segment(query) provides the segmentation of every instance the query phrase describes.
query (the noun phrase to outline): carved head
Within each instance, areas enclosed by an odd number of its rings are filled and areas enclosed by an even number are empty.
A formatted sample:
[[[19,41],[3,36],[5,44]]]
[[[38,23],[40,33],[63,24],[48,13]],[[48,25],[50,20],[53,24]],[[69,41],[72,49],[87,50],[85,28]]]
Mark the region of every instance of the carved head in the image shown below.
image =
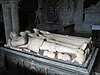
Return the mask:
[[[17,33],[12,31],[10,33],[10,38],[13,39],[17,39],[18,37]]]

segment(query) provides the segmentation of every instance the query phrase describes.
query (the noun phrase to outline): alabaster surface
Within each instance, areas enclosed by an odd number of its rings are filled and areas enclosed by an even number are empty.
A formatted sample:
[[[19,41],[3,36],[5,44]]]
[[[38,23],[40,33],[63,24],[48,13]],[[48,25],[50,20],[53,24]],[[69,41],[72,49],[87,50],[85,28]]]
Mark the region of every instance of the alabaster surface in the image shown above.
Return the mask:
[[[71,60],[71,56],[68,54],[66,54],[58,53],[58,59],[65,60],[66,61]]]
[[[72,61],[73,63],[76,62],[80,64],[83,64],[85,62],[86,58],[89,54],[91,51],[92,44],[91,39],[91,38],[78,37],[74,36],[64,35],[56,34],[45,31],[44,31],[37,29],[33,29],[34,33],[32,33],[28,30],[24,31],[25,32],[20,32],[20,34],[16,34],[15,32],[11,32],[10,36],[11,38],[6,46],[11,48],[14,49],[21,50],[19,51],[24,50],[30,52],[30,50],[31,50],[37,53],[38,55],[41,49],[43,52],[44,50],[43,55],[48,57],[51,58],[55,58],[56,55],[58,59],[66,61]]]
[[[55,58],[55,53],[48,51],[44,51],[43,55],[51,58]]]

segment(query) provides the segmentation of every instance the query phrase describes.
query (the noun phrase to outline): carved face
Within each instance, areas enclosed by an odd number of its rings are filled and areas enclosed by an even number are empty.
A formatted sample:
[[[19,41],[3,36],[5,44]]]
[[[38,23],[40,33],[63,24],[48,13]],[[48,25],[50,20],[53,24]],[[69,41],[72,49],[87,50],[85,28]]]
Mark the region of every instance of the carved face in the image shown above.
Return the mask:
[[[11,39],[17,39],[18,37],[16,33],[17,32],[12,32],[14,31],[10,32],[10,35]]]

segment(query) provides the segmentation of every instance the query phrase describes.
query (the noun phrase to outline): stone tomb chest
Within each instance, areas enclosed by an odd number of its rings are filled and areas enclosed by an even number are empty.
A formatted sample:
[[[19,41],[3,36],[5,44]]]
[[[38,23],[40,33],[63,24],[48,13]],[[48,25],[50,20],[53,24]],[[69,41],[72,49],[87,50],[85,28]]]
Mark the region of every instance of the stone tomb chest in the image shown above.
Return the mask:
[[[56,75],[54,74],[61,75],[90,75],[92,74],[92,70],[93,66],[98,50],[97,48],[93,47],[90,40],[88,41],[84,41],[88,39],[86,38],[79,37],[73,36],[68,36],[63,35],[55,34],[48,32],[36,29],[34,29],[35,33],[29,33],[29,31],[21,32],[21,34],[22,36],[22,33],[27,33],[29,38],[27,42],[28,43],[22,44],[23,42],[22,40],[26,38],[20,36],[15,38],[15,33],[11,33],[10,36],[12,36],[11,39],[7,45],[4,45],[7,47],[1,47],[0,50],[4,57],[5,64],[5,68],[6,70],[10,70],[11,72],[18,71],[15,73],[22,73],[21,75],[27,74],[26,71],[26,67],[29,71],[29,75],[32,73],[33,75],[34,73],[37,75]],[[80,45],[79,44],[79,43],[82,44],[82,46]],[[40,41],[42,40],[42,44]],[[83,41],[85,43],[82,43],[82,42]],[[40,31],[41,33],[41,34],[39,33]],[[17,40],[18,41],[14,40],[17,39]],[[18,39],[22,39],[20,40],[18,40]],[[81,41],[78,40],[82,39],[81,40]],[[75,42],[70,42],[73,41]],[[39,44],[41,43],[41,45]],[[78,48],[78,44],[79,46]],[[86,57],[85,55],[86,53]],[[12,66],[13,65],[15,66]],[[14,70],[15,69],[17,70]]]
[[[93,50],[91,54],[90,54],[84,64],[80,65],[75,64],[68,62],[67,62],[60,60],[53,59],[43,56],[37,55],[33,53],[29,53],[22,51],[20,51],[8,48],[2,47],[1,46],[0,50],[4,56],[5,63],[5,67],[7,71],[16,73],[16,74],[20,74],[25,75],[29,72],[29,74],[28,75],[34,74],[37,75],[56,75],[54,74],[59,75],[91,75],[92,73],[92,71],[91,71],[96,57],[98,50],[99,49],[93,48]],[[27,73],[26,69],[30,70]]]

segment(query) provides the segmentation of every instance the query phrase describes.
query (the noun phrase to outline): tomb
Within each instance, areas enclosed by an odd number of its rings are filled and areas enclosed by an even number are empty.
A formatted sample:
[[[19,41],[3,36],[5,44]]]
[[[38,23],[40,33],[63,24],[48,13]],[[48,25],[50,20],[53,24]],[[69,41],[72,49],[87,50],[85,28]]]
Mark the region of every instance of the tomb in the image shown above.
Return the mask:
[[[75,25],[75,32],[76,31],[82,31],[83,15],[83,4],[84,0],[38,0],[38,9],[36,12],[36,21],[37,23],[36,28],[39,28],[39,31],[38,29],[34,29],[34,32],[36,33],[32,33],[29,31],[19,32],[19,25],[18,6],[19,0],[0,0],[0,2],[2,5],[5,30],[6,42],[5,47],[0,47],[0,51],[2,54],[4,61],[5,70],[8,71],[16,73],[22,73],[21,75],[27,74],[25,70],[28,69],[29,71],[27,72],[33,72],[31,73],[37,75],[35,74],[51,75],[55,74],[66,75],[66,74],[71,75],[91,75],[92,73],[93,66],[98,50],[98,49],[93,46],[92,43],[91,38],[86,38],[73,36],[56,34],[48,32],[49,31],[53,32],[57,31],[59,33],[64,33],[65,29],[69,27],[71,25]],[[72,27],[72,31],[73,29],[74,27]]]

